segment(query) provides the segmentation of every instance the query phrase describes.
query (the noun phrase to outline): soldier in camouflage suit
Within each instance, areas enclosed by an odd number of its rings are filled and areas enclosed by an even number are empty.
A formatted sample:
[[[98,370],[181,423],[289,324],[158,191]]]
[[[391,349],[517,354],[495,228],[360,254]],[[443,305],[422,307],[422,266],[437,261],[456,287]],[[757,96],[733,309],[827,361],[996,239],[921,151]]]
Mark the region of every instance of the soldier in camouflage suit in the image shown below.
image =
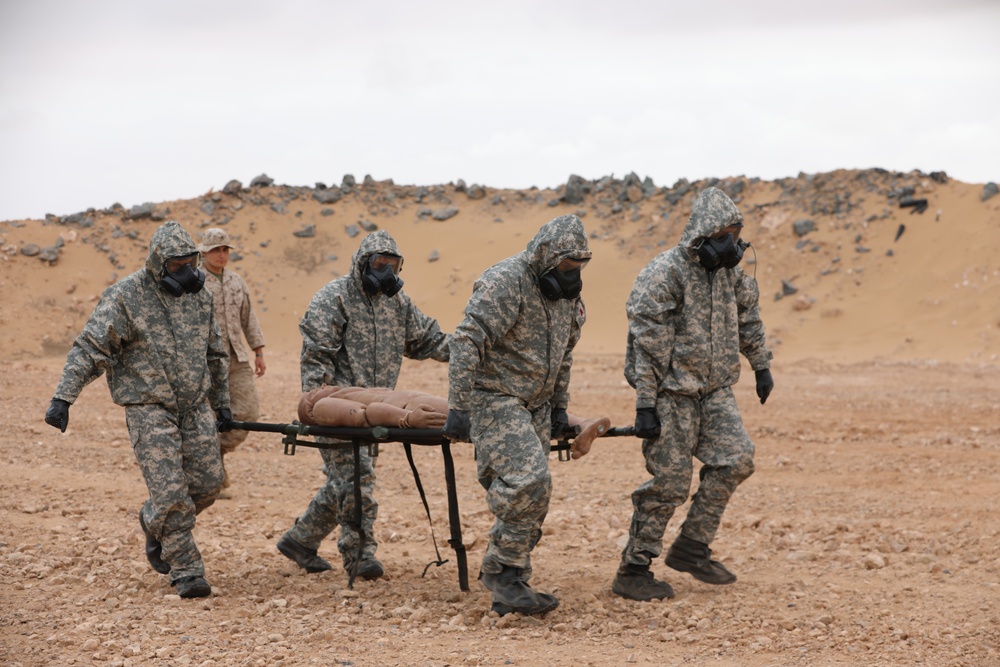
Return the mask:
[[[580,271],[591,258],[583,226],[578,216],[566,215],[544,224],[524,251],[491,267],[480,277],[453,338],[449,371],[449,414],[443,433],[453,440],[471,440],[475,445],[479,481],[487,492],[487,503],[496,518],[482,563],[480,580],[493,594],[493,610],[503,615],[512,611],[539,615],[557,607],[556,596],[537,592],[528,585],[531,574],[530,554],[542,535],[542,525],[548,509],[552,485],[548,462],[551,433],[565,430],[573,352],[585,320]]]
[[[450,336],[442,332],[436,320],[422,313],[401,290],[402,282],[397,275],[404,262],[392,237],[382,229],[365,237],[353,258],[349,273],[326,284],[314,296],[299,326],[303,341],[300,362],[302,390],[306,392],[327,385],[395,388],[404,358],[448,361]],[[375,482],[374,462],[364,449],[361,454],[363,552],[358,560],[359,537],[350,523],[355,517],[353,448],[320,449],[327,479],[308,507],[277,543],[278,550],[310,573],[332,569],[330,563],[316,554],[321,541],[340,523],[342,529],[338,545],[345,569],[368,580],[380,578],[385,571],[375,556],[377,544],[373,531],[378,506],[373,494]]]
[[[674,596],[670,584],[656,580],[650,570],[651,562],[660,555],[666,527],[676,508],[687,500],[695,457],[702,462],[699,487],[679,534],[665,558],[668,566],[710,584],[731,584],[737,578],[719,562],[712,560],[709,545],[714,539],[727,503],[738,485],[753,473],[754,445],[747,435],[731,387],[740,378],[740,352],[747,358],[756,375],[756,392],[763,404],[774,386],[769,369],[771,359],[758,309],[759,291],[755,280],[737,266],[747,245],[739,239],[744,217],[730,198],[718,188],[708,188],[699,195],[678,245],[656,256],[637,277],[626,306],[629,323],[625,375],[636,391],[636,435],[643,438],[642,449],[651,478],[632,493],[634,510],[627,544],[612,586],[613,593],[640,601]]]
[[[147,559],[156,571],[168,574],[180,597],[205,597],[212,591],[204,576],[204,565],[192,534],[196,515],[214,502],[224,479],[216,429],[230,420],[228,380],[229,358],[214,315],[211,294],[202,290],[204,275],[198,268],[198,253],[191,237],[176,221],[168,221],[155,231],[144,268],[108,287],[72,348],[44,421],[66,432],[69,408],[86,385],[105,373],[113,401],[126,408],[126,420],[134,452],[150,495],[139,512],[139,522],[145,534]]]

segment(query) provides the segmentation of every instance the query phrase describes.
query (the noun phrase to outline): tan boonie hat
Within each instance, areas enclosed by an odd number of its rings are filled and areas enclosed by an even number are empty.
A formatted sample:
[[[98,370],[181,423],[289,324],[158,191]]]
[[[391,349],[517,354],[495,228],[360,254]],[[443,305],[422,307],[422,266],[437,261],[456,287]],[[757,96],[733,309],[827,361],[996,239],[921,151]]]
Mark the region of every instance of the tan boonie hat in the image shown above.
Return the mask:
[[[202,237],[202,241],[197,250],[202,253],[206,253],[216,248],[225,246],[233,249],[229,236],[223,229],[217,228],[210,228],[205,231]]]

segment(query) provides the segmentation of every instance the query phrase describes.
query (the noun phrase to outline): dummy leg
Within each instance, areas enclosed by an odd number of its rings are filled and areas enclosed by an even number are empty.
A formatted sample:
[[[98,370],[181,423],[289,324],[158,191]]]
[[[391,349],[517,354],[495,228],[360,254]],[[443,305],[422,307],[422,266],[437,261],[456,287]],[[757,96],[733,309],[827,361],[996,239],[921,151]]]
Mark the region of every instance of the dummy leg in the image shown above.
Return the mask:
[[[370,425],[366,420],[366,406],[355,401],[327,396],[317,401],[312,409],[312,418],[316,425],[347,427],[366,427]]]
[[[610,419],[605,417],[590,419],[586,419],[573,415],[567,415],[570,426],[579,431],[572,441],[571,452],[571,458],[575,460],[580,458],[589,452],[595,439],[607,432],[611,425]]]

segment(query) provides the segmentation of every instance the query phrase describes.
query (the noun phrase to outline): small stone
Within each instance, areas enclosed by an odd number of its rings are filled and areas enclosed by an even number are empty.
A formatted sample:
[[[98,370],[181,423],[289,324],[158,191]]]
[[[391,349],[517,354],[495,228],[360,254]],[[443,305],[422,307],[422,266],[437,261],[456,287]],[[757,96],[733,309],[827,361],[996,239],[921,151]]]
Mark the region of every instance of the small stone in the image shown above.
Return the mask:
[[[886,561],[880,554],[874,553],[869,553],[861,560],[866,569],[883,569],[886,565]]]

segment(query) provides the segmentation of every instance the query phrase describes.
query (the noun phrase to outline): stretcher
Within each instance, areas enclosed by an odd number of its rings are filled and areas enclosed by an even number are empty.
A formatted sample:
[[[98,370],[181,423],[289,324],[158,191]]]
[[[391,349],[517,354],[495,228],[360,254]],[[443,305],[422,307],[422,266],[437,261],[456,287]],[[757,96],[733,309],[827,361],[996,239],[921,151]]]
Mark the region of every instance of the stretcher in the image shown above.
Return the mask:
[[[281,434],[285,455],[294,455],[298,446],[319,449],[339,449],[352,448],[354,453],[354,516],[345,523],[359,535],[358,558],[354,558],[354,566],[349,573],[348,587],[352,589],[366,537],[362,527],[361,447],[367,447],[371,457],[377,456],[379,445],[393,443],[403,444],[411,470],[431,527],[432,538],[437,558],[425,567],[424,575],[431,565],[441,566],[449,562],[441,558],[434,535],[429,508],[412,455],[412,445],[441,447],[447,493],[450,534],[448,543],[455,552],[459,586],[462,591],[469,591],[466,547],[463,543],[453,457],[451,453],[451,441],[444,436],[441,429],[408,429],[379,426],[364,428],[306,425],[296,421],[289,423],[272,423],[231,421],[229,429]],[[550,447],[561,461],[568,460],[576,432],[570,429]],[[603,432],[599,437],[635,436],[633,427],[612,427]],[[322,441],[314,438],[331,438],[337,442]]]

